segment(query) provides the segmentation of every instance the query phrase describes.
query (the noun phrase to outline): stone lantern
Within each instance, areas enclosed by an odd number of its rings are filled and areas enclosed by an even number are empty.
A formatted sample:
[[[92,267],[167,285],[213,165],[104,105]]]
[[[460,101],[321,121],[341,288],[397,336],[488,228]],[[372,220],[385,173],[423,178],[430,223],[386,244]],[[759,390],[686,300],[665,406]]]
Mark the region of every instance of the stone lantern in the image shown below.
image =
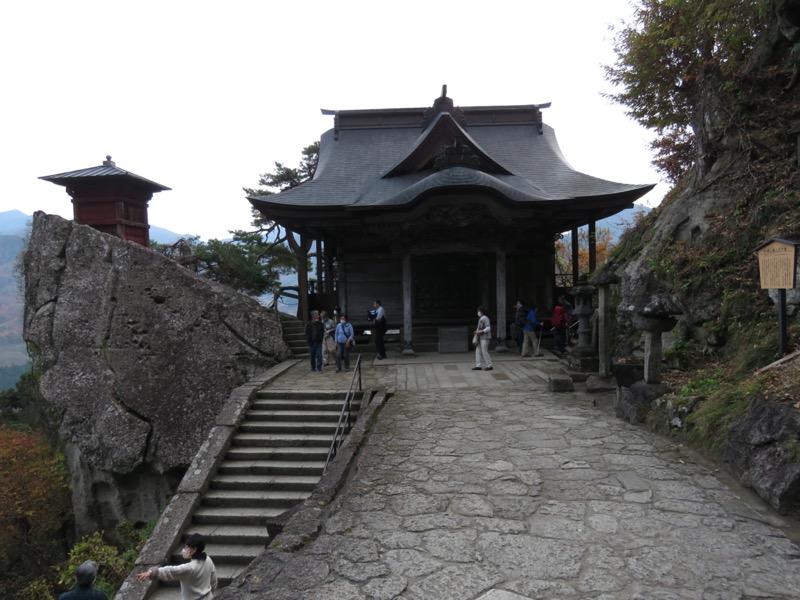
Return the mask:
[[[672,330],[677,322],[674,316],[682,312],[671,299],[663,295],[654,295],[647,304],[634,310],[632,321],[634,326],[644,331],[645,348],[644,367],[644,382],[650,384],[661,383],[661,364],[663,356],[662,343],[662,334]]]
[[[594,312],[592,301],[596,288],[588,283],[585,273],[578,278],[577,285],[568,291],[575,301],[575,305],[572,315],[578,318],[578,345],[567,355],[567,362],[571,368],[584,372],[593,372],[598,370],[598,358],[592,343],[592,334],[591,319]]]

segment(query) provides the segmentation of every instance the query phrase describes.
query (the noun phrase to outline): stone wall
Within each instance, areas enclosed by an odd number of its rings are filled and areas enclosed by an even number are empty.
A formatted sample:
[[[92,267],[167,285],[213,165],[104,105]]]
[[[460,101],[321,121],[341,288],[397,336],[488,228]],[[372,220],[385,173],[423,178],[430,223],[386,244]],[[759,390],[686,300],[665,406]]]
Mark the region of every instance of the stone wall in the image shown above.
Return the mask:
[[[25,340],[36,347],[42,371],[41,390],[45,398],[62,412],[61,432],[71,477],[73,503],[78,534],[102,528],[110,531],[121,518],[141,523],[157,516],[174,492],[184,472],[208,434],[215,417],[232,389],[289,355],[277,316],[254,300],[198,276],[149,249],[39,211],[34,216],[31,240],[25,256]]]

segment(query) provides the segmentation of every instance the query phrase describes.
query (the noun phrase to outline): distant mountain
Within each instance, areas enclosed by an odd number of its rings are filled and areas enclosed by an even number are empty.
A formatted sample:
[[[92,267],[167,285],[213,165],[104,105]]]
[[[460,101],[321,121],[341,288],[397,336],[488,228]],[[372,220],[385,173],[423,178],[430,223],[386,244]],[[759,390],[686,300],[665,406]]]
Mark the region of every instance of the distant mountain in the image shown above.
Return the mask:
[[[632,226],[636,219],[637,215],[649,213],[653,209],[643,205],[635,204],[633,208],[626,209],[611,217],[601,220],[596,223],[596,228],[607,228],[610,232],[615,243],[625,230]]]
[[[8,211],[0,212],[0,236],[13,236],[23,238],[26,236],[28,227],[32,218],[32,215],[27,215],[17,209]],[[149,231],[150,239],[156,242],[164,244],[172,244],[182,238],[193,238],[194,236],[190,234],[179,234],[163,228],[151,225]]]
[[[22,238],[26,236],[28,226],[32,217],[17,210],[8,211],[0,212],[0,235],[7,236],[14,236]]]
[[[21,235],[0,235],[0,368],[27,364],[29,360],[26,346],[22,338],[23,314],[23,299],[18,278],[15,271],[18,258],[24,247],[24,237],[26,229],[23,223]]]
[[[596,229],[608,229],[611,235],[611,241],[616,244],[623,232],[633,225],[636,219],[638,214],[646,214],[650,212],[651,208],[643,205],[635,204],[633,208],[626,209],[613,216],[596,222]],[[571,239],[571,232],[563,232],[563,237],[564,243],[568,243]]]
[[[151,240],[161,244],[173,244],[182,238],[189,239],[196,237],[190,234],[179,234],[163,228],[151,225],[149,231],[149,236]]]

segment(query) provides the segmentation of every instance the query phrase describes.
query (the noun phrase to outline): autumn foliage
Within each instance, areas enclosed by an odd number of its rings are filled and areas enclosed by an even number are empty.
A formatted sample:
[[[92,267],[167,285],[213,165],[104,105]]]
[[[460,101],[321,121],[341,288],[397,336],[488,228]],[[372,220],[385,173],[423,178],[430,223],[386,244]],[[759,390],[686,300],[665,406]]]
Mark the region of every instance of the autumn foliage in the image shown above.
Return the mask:
[[[49,566],[62,549],[61,531],[69,510],[67,479],[62,457],[55,452],[42,435],[17,430],[0,425],[0,580],[12,577],[23,578]]]
[[[555,242],[556,278],[558,287],[569,287],[573,285],[572,276],[572,264],[573,256],[571,239],[563,238]],[[607,259],[614,247],[613,236],[609,229],[600,227],[595,231],[597,267],[601,266]],[[585,227],[578,230],[578,254],[579,274],[589,274],[589,254],[588,231]]]

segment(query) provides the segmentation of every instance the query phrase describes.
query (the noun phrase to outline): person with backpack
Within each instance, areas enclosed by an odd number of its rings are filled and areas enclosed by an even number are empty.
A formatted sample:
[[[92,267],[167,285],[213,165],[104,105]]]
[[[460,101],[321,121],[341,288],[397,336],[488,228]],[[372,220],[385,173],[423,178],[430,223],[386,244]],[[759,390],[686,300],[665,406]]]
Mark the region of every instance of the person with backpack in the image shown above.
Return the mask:
[[[526,315],[523,327],[524,342],[522,346],[521,355],[523,357],[531,357],[530,351],[536,347],[536,329],[540,327],[540,323],[536,320],[535,306],[530,309]]]
[[[562,296],[554,308],[551,319],[556,343],[556,348],[560,353],[564,353],[566,348],[567,334],[567,330],[570,324],[569,316],[563,304],[567,300]]]
[[[348,318],[346,314],[342,313],[339,318],[340,322],[336,326],[334,333],[334,338],[336,349],[336,373],[341,372],[343,362],[345,371],[349,371],[350,367],[349,356],[350,350],[355,344],[354,330],[352,325],[348,322]]]

